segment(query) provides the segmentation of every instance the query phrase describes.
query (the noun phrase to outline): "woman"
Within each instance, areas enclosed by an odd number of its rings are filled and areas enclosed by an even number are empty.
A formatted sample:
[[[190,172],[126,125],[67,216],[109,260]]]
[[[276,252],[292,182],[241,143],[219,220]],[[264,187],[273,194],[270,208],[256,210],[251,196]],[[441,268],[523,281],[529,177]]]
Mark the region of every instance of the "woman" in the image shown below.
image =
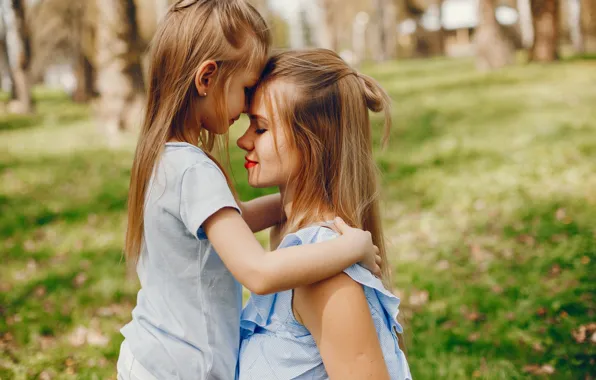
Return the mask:
[[[279,248],[331,240],[337,234],[325,226],[325,222],[339,216],[349,224],[371,232],[374,244],[381,250],[383,278],[379,279],[356,264],[340,274],[315,284],[265,296],[252,295],[242,314],[239,379],[411,379],[407,361],[399,346],[399,334],[403,331],[396,319],[400,300],[385,288],[390,284],[380,218],[376,169],[371,150],[371,128],[368,111],[385,112],[385,140],[388,136],[390,122],[389,98],[374,80],[353,70],[338,56],[330,50],[316,49],[281,53],[271,58],[253,95],[249,114],[251,121],[250,127],[238,141],[238,146],[247,151],[245,164],[250,185],[256,187],[278,186],[283,199],[286,221],[281,230],[273,233],[272,242],[277,245],[277,236],[284,236]]]

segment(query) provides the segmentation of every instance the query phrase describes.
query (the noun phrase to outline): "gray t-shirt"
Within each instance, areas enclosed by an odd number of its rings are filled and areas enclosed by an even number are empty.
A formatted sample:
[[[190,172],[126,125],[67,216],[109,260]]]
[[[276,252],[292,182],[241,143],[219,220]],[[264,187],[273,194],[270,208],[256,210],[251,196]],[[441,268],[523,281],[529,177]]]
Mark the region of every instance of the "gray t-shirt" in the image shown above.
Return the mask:
[[[151,181],[146,198],[144,217],[144,242],[137,271],[141,284],[131,322],[121,330],[136,360],[159,379],[234,379],[239,343],[239,321],[242,304],[241,286],[227,269],[202,230],[202,224],[211,215],[225,207],[239,208],[221,170],[201,149],[188,143],[168,143]]]

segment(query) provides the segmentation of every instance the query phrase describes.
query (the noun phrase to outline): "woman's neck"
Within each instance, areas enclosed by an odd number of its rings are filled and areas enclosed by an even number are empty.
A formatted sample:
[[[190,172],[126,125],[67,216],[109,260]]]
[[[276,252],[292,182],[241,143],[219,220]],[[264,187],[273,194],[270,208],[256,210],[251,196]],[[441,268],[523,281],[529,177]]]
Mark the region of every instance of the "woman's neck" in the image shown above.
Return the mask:
[[[295,187],[291,185],[289,185],[282,187],[281,185],[279,188],[281,197],[283,204],[283,210],[287,220],[291,218],[293,210],[293,204],[295,193]],[[322,211],[322,215],[318,215],[317,219],[321,218],[321,220],[313,220],[314,223],[332,220],[339,215],[335,215],[331,212],[325,211],[319,210],[317,211],[321,212]]]
[[[288,185],[279,187],[281,197],[283,204],[283,210],[287,220],[291,217],[294,196],[294,186]]]

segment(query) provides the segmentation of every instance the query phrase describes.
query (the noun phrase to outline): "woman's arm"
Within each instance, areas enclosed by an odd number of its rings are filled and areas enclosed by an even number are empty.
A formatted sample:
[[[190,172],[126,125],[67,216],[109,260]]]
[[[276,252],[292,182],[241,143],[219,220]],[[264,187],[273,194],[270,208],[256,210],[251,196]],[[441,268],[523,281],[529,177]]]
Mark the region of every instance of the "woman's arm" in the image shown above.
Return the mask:
[[[253,232],[258,232],[279,223],[284,217],[280,193],[259,197],[247,202],[241,202],[240,206],[242,210],[242,214],[243,218]]]
[[[297,319],[310,331],[314,338],[320,351],[326,371],[331,379],[354,380],[368,379],[375,380],[389,380],[389,375],[366,298],[362,286],[345,274],[340,274],[315,284],[295,289],[293,301]]]
[[[251,230],[237,211],[231,208],[222,208],[205,220],[202,226],[208,238],[226,266],[238,281],[256,294],[266,294],[286,290],[313,283],[340,273],[344,269],[357,262],[363,262],[375,274],[380,274],[378,248],[373,245],[370,233],[349,227],[342,221],[337,224],[343,236],[322,243],[284,248],[282,252],[266,252],[255,238]]]

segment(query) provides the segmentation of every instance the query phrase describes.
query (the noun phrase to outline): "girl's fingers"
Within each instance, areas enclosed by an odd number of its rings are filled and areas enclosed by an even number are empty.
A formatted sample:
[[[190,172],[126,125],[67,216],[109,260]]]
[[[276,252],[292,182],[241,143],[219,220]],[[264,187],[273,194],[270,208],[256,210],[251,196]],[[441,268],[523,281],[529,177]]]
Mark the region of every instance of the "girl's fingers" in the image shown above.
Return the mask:
[[[336,217],[334,220],[334,225],[339,233],[343,235],[344,234],[348,231],[351,227],[347,225],[343,219],[339,217]]]

